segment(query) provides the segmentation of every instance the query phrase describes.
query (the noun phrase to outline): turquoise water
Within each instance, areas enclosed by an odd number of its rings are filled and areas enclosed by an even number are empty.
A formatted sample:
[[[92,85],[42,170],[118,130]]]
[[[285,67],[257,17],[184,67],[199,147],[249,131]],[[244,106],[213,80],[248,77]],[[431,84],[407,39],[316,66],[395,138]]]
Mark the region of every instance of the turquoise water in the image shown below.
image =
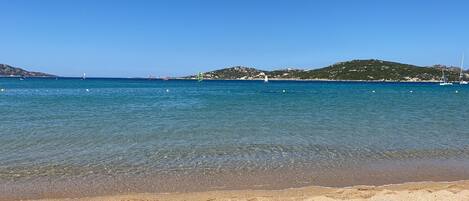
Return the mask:
[[[462,164],[469,162],[469,86],[440,86],[434,83],[384,83],[273,81],[266,83],[259,81],[204,81],[121,79],[22,79],[2,78],[0,82],[0,88],[6,88],[0,95],[0,181],[18,184],[22,181],[33,181],[43,178],[47,179],[117,177],[124,175],[188,175],[202,171],[265,172],[287,169],[327,170],[344,169],[361,164],[371,165],[398,161],[412,164],[412,161],[456,161]]]

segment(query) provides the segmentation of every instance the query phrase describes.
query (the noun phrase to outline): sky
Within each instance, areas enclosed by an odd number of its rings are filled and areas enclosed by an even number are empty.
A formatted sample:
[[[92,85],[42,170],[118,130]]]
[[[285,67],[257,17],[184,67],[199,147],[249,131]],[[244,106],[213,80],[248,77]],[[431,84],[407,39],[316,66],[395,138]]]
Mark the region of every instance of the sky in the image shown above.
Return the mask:
[[[355,59],[382,59],[425,66],[436,64],[459,65],[463,51],[469,59],[469,1],[459,0],[293,0],[276,1],[272,0],[74,0],[0,0],[0,62],[30,70],[46,72],[62,76],[81,76],[85,71],[88,77],[122,77],[181,76],[238,65],[254,67],[266,70],[292,67],[309,69],[323,67],[337,62]]]

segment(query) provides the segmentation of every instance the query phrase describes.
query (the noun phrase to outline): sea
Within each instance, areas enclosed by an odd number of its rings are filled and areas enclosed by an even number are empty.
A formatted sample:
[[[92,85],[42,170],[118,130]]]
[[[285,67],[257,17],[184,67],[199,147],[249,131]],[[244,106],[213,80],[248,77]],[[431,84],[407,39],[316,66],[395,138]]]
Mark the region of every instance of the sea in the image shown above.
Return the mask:
[[[27,78],[23,80],[16,78],[0,78],[0,137],[0,200],[13,200],[48,197],[73,197],[122,193],[155,192],[178,192],[235,189],[277,189],[315,185],[327,186],[374,185],[419,181],[447,181],[469,179],[469,85],[440,86],[436,83],[293,81],[272,81],[265,83],[259,80],[221,81],[124,79],[116,78]]]

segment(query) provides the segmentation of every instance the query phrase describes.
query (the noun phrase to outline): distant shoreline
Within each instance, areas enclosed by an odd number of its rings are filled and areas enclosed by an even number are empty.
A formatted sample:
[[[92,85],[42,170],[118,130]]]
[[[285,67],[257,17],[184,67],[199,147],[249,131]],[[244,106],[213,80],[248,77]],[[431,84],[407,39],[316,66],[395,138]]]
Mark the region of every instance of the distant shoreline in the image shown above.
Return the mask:
[[[268,81],[301,81],[310,82],[314,81],[323,82],[355,82],[378,83],[438,83],[442,81],[436,80],[421,80],[417,81],[403,80],[342,80],[320,79],[284,79],[272,78]],[[148,79],[150,78],[136,77],[88,77],[85,79],[127,79],[150,80],[180,80],[197,81],[197,79],[189,78],[171,78],[167,79],[161,78],[154,78]],[[0,76],[0,79],[4,78],[9,79],[19,79],[17,78],[34,79],[83,79],[80,77],[68,77],[54,76],[46,77],[48,76],[32,77],[10,76]],[[263,79],[205,79],[202,81],[263,81]],[[457,81],[451,81],[454,82],[459,82]]]
[[[397,82],[418,83],[438,83],[442,81],[436,80],[421,80],[417,81],[401,80],[342,80],[322,79],[284,79],[272,78],[268,80],[271,81],[313,81],[334,82],[386,82],[393,83]],[[263,81],[263,79],[204,79],[204,81],[206,80],[227,81]],[[196,80],[198,79],[188,78],[175,78],[173,79],[180,80]]]

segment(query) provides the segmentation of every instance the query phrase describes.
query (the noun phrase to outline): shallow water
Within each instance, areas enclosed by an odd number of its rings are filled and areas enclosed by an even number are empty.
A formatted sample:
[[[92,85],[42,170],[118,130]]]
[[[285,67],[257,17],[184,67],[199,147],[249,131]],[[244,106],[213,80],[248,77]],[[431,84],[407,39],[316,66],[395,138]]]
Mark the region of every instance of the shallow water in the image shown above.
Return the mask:
[[[351,179],[346,181],[334,180],[334,176],[369,168],[382,172],[382,179],[399,167],[378,164],[404,164],[417,168],[412,164],[421,164],[430,171],[413,180],[443,178],[460,179],[469,178],[469,174],[464,170],[469,167],[469,86],[440,86],[434,83],[377,83],[341,82],[272,81],[266,84],[260,81],[205,81],[122,79],[26,79],[0,78],[0,88],[7,89],[0,93],[0,185],[18,188],[46,180],[51,184],[65,181],[90,183],[102,181],[106,178],[142,178],[158,180],[165,178],[177,184],[177,178],[196,178],[203,180],[204,175],[213,175],[200,184],[201,190],[216,178],[221,179],[217,185],[230,183],[234,178],[239,178],[245,185],[253,175],[290,174],[289,179],[303,173],[307,175],[304,179],[283,180],[285,186],[312,184],[344,185],[368,182]],[[322,183],[310,178],[316,174],[323,175]],[[135,187],[135,191],[152,191],[148,189]],[[376,179],[367,183],[385,183]]]

